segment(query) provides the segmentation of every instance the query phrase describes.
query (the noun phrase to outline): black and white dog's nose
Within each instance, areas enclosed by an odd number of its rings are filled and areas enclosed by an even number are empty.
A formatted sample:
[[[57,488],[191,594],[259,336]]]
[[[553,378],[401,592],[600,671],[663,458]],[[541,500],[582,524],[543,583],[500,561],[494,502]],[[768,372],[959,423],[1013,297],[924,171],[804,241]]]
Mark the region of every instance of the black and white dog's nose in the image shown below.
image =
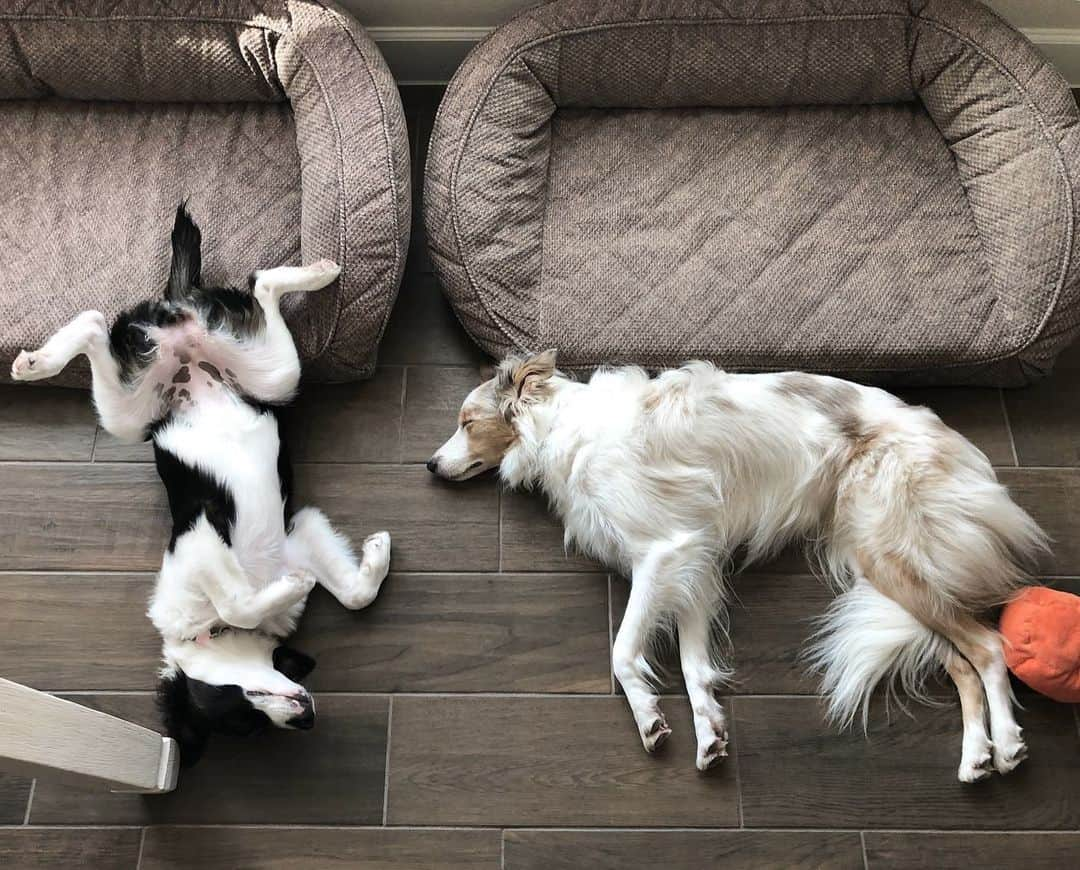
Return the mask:
[[[287,723],[289,727],[301,730],[309,730],[314,727],[315,717],[314,703],[309,695],[300,700],[302,708],[302,712],[298,715],[290,719]]]
[[[427,461],[426,466],[427,470],[433,474],[437,474],[438,470],[438,460],[434,457],[433,457]]]

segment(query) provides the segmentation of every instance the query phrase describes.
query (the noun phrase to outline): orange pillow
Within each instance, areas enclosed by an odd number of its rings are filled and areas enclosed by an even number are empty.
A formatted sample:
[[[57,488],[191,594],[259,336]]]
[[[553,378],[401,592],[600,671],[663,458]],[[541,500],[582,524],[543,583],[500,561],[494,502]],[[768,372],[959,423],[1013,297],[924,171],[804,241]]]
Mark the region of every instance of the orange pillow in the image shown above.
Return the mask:
[[[1044,587],[1032,587],[1024,590],[1004,608],[1000,622],[1000,631],[1004,638],[1005,659],[1010,670],[1028,686],[1057,701],[1068,703],[1080,703],[1080,596]]]

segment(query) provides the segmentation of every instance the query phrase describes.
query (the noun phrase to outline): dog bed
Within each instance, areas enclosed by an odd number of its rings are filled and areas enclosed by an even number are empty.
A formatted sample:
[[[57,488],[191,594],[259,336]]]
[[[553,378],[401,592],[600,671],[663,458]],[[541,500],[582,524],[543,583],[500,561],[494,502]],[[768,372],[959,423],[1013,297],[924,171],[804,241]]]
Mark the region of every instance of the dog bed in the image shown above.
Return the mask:
[[[459,318],[476,341],[492,355],[554,346],[568,368],[627,361],[654,367],[699,357],[745,371],[798,368],[886,382],[1021,385],[1043,376],[1080,327],[1080,287],[1076,227],[1080,148],[1080,115],[1067,84],[1026,39],[980,4],[963,0],[556,0],[521,14],[477,47],[454,77],[438,113],[426,167],[425,220],[434,265]]]
[[[183,199],[203,232],[203,284],[244,283],[251,269],[330,258],[344,267],[338,283],[314,295],[291,295],[282,303],[310,378],[341,381],[368,375],[404,269],[410,222],[409,149],[398,91],[378,50],[353,19],[330,4],[308,0],[197,0],[180,4],[134,0],[27,0],[0,11],[0,172],[4,187],[0,226],[0,377],[20,348],[34,348],[82,309],[100,309],[108,316],[165,289],[173,214]],[[82,358],[51,383],[87,384],[88,368]]]

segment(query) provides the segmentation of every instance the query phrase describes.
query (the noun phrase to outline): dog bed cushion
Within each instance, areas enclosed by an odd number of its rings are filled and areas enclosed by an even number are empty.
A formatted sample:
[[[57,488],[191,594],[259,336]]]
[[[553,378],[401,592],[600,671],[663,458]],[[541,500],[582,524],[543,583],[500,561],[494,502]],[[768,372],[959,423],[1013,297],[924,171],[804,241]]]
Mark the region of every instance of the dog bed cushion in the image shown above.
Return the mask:
[[[289,295],[282,303],[310,379],[343,380],[368,375],[404,269],[410,219],[409,151],[398,91],[374,44],[350,17],[329,4],[307,0],[204,0],[182,4],[103,0],[78,4],[25,1],[0,13],[0,173],[6,187],[0,221],[0,377],[21,348],[34,348],[77,313],[92,307],[109,316],[164,289],[170,261],[169,235],[176,206],[184,199],[203,233],[203,283],[243,285],[252,269],[330,258],[343,266],[339,282],[313,295]],[[87,367],[81,358],[52,383],[86,384]]]
[[[1019,385],[1042,376],[1080,327],[1076,189],[1080,158],[1080,117],[1068,86],[1024,38],[979,4],[965,0],[785,0],[781,2],[678,0],[557,0],[522,14],[475,49],[451,83],[437,117],[426,168],[425,217],[433,261],[456,312],[475,340],[491,354],[556,346],[568,368],[627,361],[654,367],[705,357],[733,369],[810,369],[887,382]]]

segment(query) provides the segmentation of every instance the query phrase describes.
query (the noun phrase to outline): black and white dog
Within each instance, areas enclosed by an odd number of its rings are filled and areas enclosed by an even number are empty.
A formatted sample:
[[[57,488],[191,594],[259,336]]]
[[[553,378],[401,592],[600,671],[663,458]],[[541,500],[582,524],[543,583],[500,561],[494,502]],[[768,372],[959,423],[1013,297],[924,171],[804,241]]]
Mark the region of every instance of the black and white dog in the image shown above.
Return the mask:
[[[290,497],[291,469],[274,408],[288,403],[297,391],[301,362],[278,305],[283,293],[316,291],[335,281],[341,269],[331,261],[254,272],[247,290],[201,287],[201,234],[183,206],[179,207],[172,235],[172,266],[164,295],[120,315],[109,330],[101,312],[87,310],[57,332],[38,350],[20,353],[12,366],[12,379],[27,381],[55,376],[79,353],[90,359],[94,400],[103,428],[124,441],[153,440],[158,471],[167,492],[174,527],[147,614],[163,637],[163,665],[159,697],[168,733],[179,741],[183,764],[198,759],[211,732],[244,735],[266,725],[306,729],[314,724],[314,700],[299,682],[315,665],[311,658],[280,644],[294,630],[313,586],[319,582],[347,608],[362,608],[373,602],[388,571],[391,538],[383,531],[366,538],[360,562],[321,512],[311,507],[294,512]]]

